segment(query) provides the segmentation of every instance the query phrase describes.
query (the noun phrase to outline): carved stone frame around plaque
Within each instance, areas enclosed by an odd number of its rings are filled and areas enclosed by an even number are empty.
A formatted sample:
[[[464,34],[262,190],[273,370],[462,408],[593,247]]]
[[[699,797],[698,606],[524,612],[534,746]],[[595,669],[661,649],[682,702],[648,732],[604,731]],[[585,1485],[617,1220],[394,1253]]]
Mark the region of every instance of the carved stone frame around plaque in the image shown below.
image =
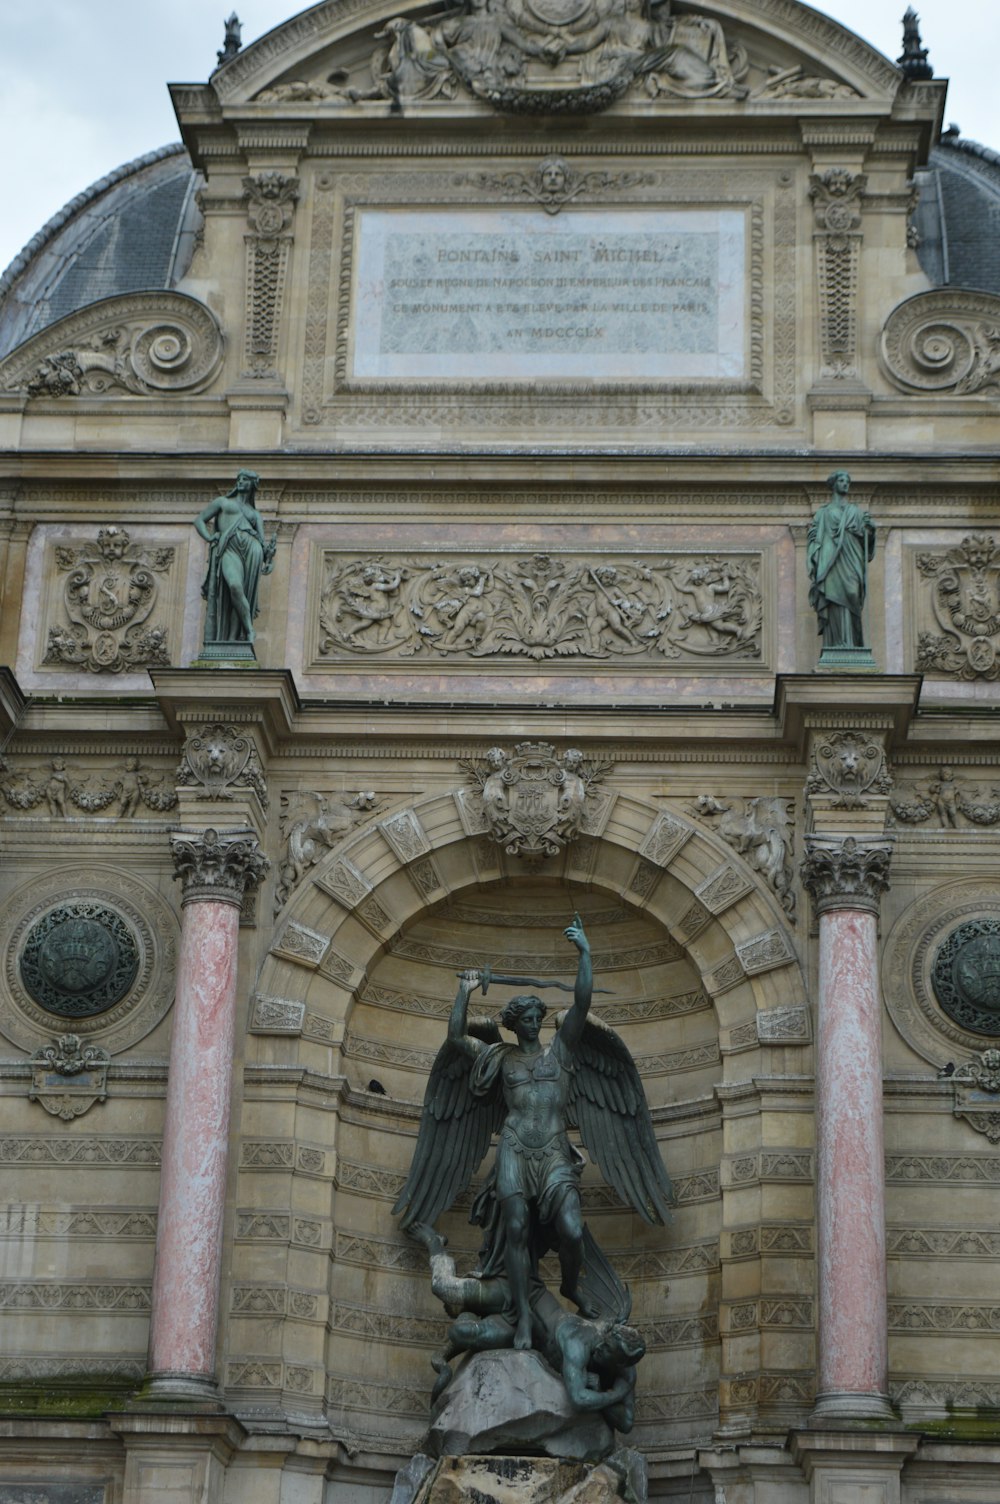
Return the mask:
[[[303,196],[312,206],[300,408],[291,421],[307,428],[334,426],[372,434],[387,426],[425,431],[429,424],[446,432],[481,427],[485,418],[497,434],[523,430],[593,431],[596,418],[615,431],[675,424],[708,429],[740,429],[790,425],[795,421],[797,317],[795,176],[787,170],[742,173],[736,193],[731,177],[680,170],[640,175],[641,183],[601,197],[601,211],[690,207],[744,208],[747,212],[746,379],[738,382],[704,380],[587,382],[585,392],[594,401],[581,401],[581,383],[571,380],[532,380],[532,403],[524,403],[525,381],[358,381],[349,375],[350,335],[357,215],[366,208],[385,210],[471,208],[467,161],[457,157],[451,170],[417,174],[403,166],[341,175],[319,168]],[[527,147],[510,158],[511,167],[529,169],[537,159],[537,148]],[[484,192],[482,210],[505,210],[510,204]],[[602,160],[600,143],[593,144],[586,157]],[[577,155],[568,147],[558,146],[569,158]]]
[[[65,868],[47,873],[17,891],[5,904],[0,924],[0,955],[3,959],[3,986],[0,990],[0,1033],[21,1049],[31,1053],[70,1030],[88,1043],[98,1043],[113,1056],[138,1042],[162,1020],[173,1000],[179,926],[175,913],[161,896],[134,874],[89,865],[77,874]],[[128,926],[138,954],[134,977],[123,996],[104,1011],[81,1017],[64,1017],[41,1006],[31,995],[21,975],[20,959],[26,936],[47,912],[78,899],[90,900],[113,911]]]
[[[917,899],[897,919],[885,942],[882,966],[883,988],[887,1009],[900,1034],[920,1056],[939,1068],[950,1062],[961,1063],[978,1055],[991,1041],[989,1036],[962,1028],[944,1011],[935,994],[931,972],[939,949],[957,928],[977,919],[1000,920],[1000,884],[982,881],[951,883]]]

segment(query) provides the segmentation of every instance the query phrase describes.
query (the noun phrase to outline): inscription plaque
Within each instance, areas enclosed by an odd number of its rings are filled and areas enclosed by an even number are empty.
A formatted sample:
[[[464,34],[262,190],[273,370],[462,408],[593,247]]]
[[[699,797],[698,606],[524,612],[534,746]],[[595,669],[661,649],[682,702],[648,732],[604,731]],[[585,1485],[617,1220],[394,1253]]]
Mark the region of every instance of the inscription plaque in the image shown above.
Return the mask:
[[[571,211],[556,218],[530,210],[363,210],[358,217],[351,373],[358,379],[503,380],[740,380],[746,375],[746,219],[743,209],[696,208],[603,212]]]

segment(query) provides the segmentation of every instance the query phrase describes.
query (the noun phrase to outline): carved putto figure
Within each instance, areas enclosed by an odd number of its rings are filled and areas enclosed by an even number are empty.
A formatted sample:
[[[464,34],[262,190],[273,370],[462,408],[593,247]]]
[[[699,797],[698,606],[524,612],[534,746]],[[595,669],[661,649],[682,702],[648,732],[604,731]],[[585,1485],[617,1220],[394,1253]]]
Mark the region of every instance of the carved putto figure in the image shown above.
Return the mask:
[[[869,513],[848,500],[851,478],[847,471],[837,471],[828,478],[832,499],[818,510],[809,529],[807,547],[807,561],[811,582],[810,603],[816,611],[824,648],[860,648],[865,646],[863,612],[867,591],[868,565],[875,553],[875,525]]]
[[[194,527],[209,546],[209,559],[202,594],[207,603],[204,638],[204,652],[239,643],[252,645],[255,639],[254,619],[259,612],[259,583],[261,575],[272,573],[276,546],[276,539],[265,540],[262,520],[255,504],[260,477],[251,470],[240,470],[232,490],[209,503],[195,519]]]
[[[635,85],[654,98],[661,95],[692,99],[721,96],[746,97],[747,58],[741,46],[731,46],[719,22],[701,14],[674,14],[671,0],[463,0],[462,4],[418,21],[404,15],[391,18],[376,36],[377,47],[371,59],[372,87],[340,89],[306,80],[291,80],[262,91],[258,98],[264,103],[298,99],[387,100],[397,112],[412,102],[456,97],[461,89],[506,111],[564,110],[589,112],[607,107]],[[561,193],[556,167],[545,193]]]
[[[465,1311],[451,1328],[447,1347],[437,1366],[446,1383],[450,1361],[458,1352],[512,1347],[554,1357],[573,1400],[592,1390],[582,1407],[602,1408],[611,1424],[628,1427],[641,1337],[627,1326],[628,1294],[582,1220],[579,1185],[584,1160],[567,1135],[574,1126],[607,1181],[647,1223],[666,1223],[673,1194],[655,1137],[641,1082],[628,1050],[613,1031],[589,1017],[594,979],[589,942],[578,915],[564,932],[579,953],[573,1003],[547,1044],[540,1039],[546,1007],[535,993],[516,996],[505,1006],[498,1023],[515,1034],[515,1045],[502,1040],[495,1020],[468,1019],[469,998],[481,984],[540,985],[533,977],[500,977],[472,968],[461,973],[445,1041],[430,1073],[413,1164],[395,1207],[405,1229],[423,1241],[435,1259],[444,1249],[431,1230],[435,1221],[465,1189],[485,1155],[494,1132],[499,1132],[495,1164],[473,1206],[472,1219],[485,1230],[473,1286],[452,1287],[453,1269],[434,1269],[440,1295]],[[538,1261],[549,1248],[559,1255],[562,1295],[579,1310],[576,1318],[546,1292]]]

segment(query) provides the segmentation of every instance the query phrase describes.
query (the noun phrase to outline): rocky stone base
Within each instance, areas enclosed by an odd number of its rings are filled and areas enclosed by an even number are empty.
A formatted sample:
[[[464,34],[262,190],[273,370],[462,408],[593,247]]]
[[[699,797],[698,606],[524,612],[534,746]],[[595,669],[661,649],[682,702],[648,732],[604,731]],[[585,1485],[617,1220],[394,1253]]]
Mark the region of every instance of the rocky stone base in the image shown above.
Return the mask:
[[[398,1474],[390,1504],[644,1504],[646,1497],[645,1470],[637,1453],[620,1453],[611,1461],[592,1465],[547,1458],[503,1456],[444,1457],[436,1463],[420,1456]]]
[[[583,1413],[573,1408],[562,1382],[537,1353],[506,1350],[473,1354],[456,1374],[434,1412],[425,1447],[432,1456],[460,1456],[499,1453],[518,1455],[530,1453],[577,1461],[598,1461],[614,1450],[614,1435],[599,1411]]]

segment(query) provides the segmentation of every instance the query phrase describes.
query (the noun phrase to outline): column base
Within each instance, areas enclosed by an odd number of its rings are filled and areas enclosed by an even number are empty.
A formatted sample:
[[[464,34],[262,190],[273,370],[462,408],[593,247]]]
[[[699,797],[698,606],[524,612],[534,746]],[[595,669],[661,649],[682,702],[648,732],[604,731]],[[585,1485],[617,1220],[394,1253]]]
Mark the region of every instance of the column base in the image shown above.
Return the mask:
[[[819,1394],[809,1420],[810,1429],[856,1421],[881,1421],[898,1423],[898,1418],[887,1395],[865,1392],[834,1391]]]
[[[129,1409],[169,1408],[211,1414],[220,1414],[225,1412],[215,1379],[210,1376],[165,1372],[148,1377],[142,1389],[130,1404]]]

